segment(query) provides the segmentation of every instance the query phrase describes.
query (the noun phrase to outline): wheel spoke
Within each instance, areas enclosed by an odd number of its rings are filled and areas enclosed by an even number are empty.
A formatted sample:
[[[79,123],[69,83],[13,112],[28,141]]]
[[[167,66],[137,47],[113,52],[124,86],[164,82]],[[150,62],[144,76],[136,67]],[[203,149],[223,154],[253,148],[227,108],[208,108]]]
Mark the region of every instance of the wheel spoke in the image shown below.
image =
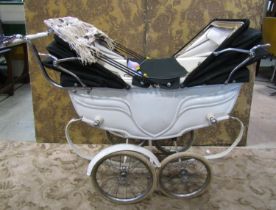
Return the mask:
[[[168,195],[177,198],[184,197],[188,198],[198,195],[204,191],[208,185],[210,180],[210,170],[208,164],[204,160],[197,157],[188,156],[184,153],[177,153],[168,157],[161,163],[162,165],[160,171],[160,177],[159,179],[160,183],[160,187],[163,192]]]
[[[156,177],[154,171],[147,158],[135,152],[117,152],[101,159],[98,164],[96,168],[92,170],[92,179],[95,184],[94,185],[105,197],[115,202],[124,203],[130,203],[138,201],[145,198],[152,192],[153,188],[153,183],[156,182]]]

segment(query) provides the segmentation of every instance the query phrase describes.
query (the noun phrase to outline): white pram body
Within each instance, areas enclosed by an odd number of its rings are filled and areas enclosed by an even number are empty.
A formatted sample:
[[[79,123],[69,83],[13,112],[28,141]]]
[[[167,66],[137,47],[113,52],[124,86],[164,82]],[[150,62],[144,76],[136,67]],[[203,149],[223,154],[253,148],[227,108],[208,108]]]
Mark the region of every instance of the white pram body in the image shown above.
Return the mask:
[[[70,97],[76,111],[83,121],[93,126],[96,120],[100,121],[99,127],[106,130],[113,132],[125,138],[129,138],[153,140],[173,138],[180,136],[189,131],[211,125],[210,118],[214,118],[218,121],[229,119],[229,114],[232,110],[240,91],[241,84],[230,84],[228,85],[221,85],[199,86],[184,89],[166,90],[153,88],[149,89],[137,88],[132,88],[129,90],[121,90],[102,88],[94,88],[91,93],[87,93],[87,91],[69,92]]]
[[[66,139],[73,150],[80,156],[91,161],[87,170],[87,175],[91,175],[94,186],[105,198],[118,203],[133,203],[143,200],[153,192],[157,185],[164,194],[176,198],[191,198],[199,195],[205,191],[211,180],[211,170],[206,160],[218,158],[225,156],[238,144],[242,137],[244,126],[239,119],[230,115],[238,97],[242,84],[248,80],[249,74],[246,66],[256,61],[267,54],[265,48],[269,45],[257,45],[260,41],[260,32],[248,30],[249,20],[214,20],[207,26],[186,45],[168,59],[147,59],[117,43],[113,46],[112,42],[107,35],[91,25],[80,21],[75,18],[67,17],[56,19],[50,19],[46,21],[49,31],[23,37],[15,36],[2,41],[3,46],[7,47],[25,42],[29,44],[45,77],[53,86],[67,90],[79,118],[70,120],[65,129]],[[210,154],[203,156],[184,152],[192,145],[194,130],[212,125],[230,118],[236,120],[241,124],[240,132],[233,144],[224,151],[217,154]],[[125,139],[125,144],[120,144],[109,146],[95,155],[85,155],[74,145],[69,133],[70,126],[77,121],[82,121],[94,127],[99,128]],[[47,36],[55,32],[55,41],[47,47],[48,54],[38,52],[31,40]],[[53,69],[60,72],[60,83],[53,80],[47,72],[46,68]],[[163,160],[151,150],[153,144],[167,156]],[[191,139],[187,142],[182,142],[180,136],[191,133]],[[122,52],[134,57],[134,61],[129,62],[129,58],[124,57]],[[138,145],[131,144],[130,139],[138,139]],[[144,147],[146,140],[149,144],[150,150]],[[129,66],[129,63],[136,64],[135,70]],[[41,57],[45,57],[50,61],[42,61]]]

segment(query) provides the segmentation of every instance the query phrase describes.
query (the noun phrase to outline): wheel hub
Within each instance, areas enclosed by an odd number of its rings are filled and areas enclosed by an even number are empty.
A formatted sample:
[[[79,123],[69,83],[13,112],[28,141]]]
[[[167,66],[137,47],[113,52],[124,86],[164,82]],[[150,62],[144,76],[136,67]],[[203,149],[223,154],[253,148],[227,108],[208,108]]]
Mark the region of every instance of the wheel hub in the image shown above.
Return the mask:
[[[120,184],[125,185],[127,184],[128,178],[128,171],[126,167],[122,167],[120,171],[119,178],[118,176],[119,182]]]
[[[189,180],[189,172],[185,169],[181,169],[181,170],[179,174],[180,178],[182,183],[190,181]]]

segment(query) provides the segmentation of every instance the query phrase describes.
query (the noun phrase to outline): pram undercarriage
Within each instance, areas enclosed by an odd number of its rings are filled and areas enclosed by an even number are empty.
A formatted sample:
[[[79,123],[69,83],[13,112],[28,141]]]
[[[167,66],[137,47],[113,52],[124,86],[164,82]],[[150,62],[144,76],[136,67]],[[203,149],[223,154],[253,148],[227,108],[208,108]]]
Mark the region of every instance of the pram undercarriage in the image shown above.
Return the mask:
[[[164,59],[147,59],[117,43],[113,46],[107,35],[93,27],[73,18],[60,18],[58,21],[62,30],[56,27],[56,19],[47,20],[46,24],[51,29],[47,32],[22,37],[16,36],[11,40],[4,42],[5,46],[10,46],[18,43],[27,42],[32,50],[45,77],[53,86],[67,90],[79,118],[70,120],[65,129],[66,139],[73,150],[80,156],[90,161],[87,171],[87,175],[91,176],[93,185],[105,198],[118,203],[132,203],[140,201],[149,196],[157,187],[166,195],[176,198],[191,198],[199,195],[207,189],[211,179],[211,169],[206,159],[215,159],[225,156],[238,144],[242,137],[244,128],[243,123],[237,118],[230,115],[239,93],[242,83],[248,81],[248,71],[246,66],[267,55],[265,48],[269,45],[258,45],[260,41],[260,34],[255,31],[248,31],[249,22],[245,20],[214,20],[199,33],[192,41],[182,48],[170,58]],[[239,134],[233,144],[224,151],[217,154],[209,154],[205,156],[200,156],[186,152],[192,145],[194,136],[193,131],[197,129],[209,126],[230,118],[236,120],[241,126]],[[71,125],[79,121],[83,122],[106,131],[108,139],[115,144],[104,149],[94,156],[83,154],[70,138],[69,131]],[[56,40],[47,47],[49,54],[38,53],[31,40],[47,36],[54,32]],[[78,30],[79,24],[85,33],[77,38],[75,45],[70,45],[69,40],[76,41],[65,34]],[[46,68],[57,70],[61,75],[61,84],[53,80],[48,74]],[[152,150],[153,145],[167,156],[161,162]],[[115,142],[111,134],[122,137],[126,142]],[[190,137],[183,142],[180,137],[185,134]],[[82,40],[87,36],[90,44]],[[92,53],[85,54],[81,49]],[[80,47],[78,42],[85,44]],[[47,58],[42,62],[42,56]],[[130,57],[124,58],[125,53]],[[87,26],[89,33],[85,31]]]

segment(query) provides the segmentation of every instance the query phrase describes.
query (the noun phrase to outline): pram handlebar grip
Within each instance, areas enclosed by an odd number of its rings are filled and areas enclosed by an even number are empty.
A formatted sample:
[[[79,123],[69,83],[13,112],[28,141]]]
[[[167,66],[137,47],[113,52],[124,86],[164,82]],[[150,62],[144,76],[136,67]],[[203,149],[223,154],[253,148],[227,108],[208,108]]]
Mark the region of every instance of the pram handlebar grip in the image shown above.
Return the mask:
[[[49,36],[52,32],[50,29],[49,31],[41,32],[33,34],[26,35],[24,36],[20,34],[13,35],[15,36],[15,38],[11,40],[6,42],[5,45],[7,47],[11,47],[25,43],[28,43],[26,42],[31,41],[36,39],[43,38]]]
[[[33,40],[46,37],[53,33],[53,31],[51,30],[47,30],[49,31],[39,32],[40,33],[26,35],[24,38],[28,40]]]

